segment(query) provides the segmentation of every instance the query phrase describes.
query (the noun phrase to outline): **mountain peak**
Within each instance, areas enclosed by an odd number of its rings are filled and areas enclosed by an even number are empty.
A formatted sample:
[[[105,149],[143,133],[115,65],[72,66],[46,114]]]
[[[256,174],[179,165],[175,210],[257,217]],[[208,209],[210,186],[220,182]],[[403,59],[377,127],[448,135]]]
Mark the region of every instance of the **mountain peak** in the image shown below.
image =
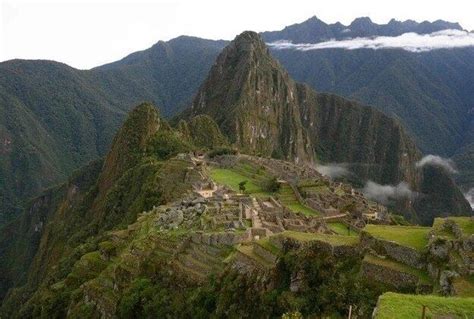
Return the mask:
[[[309,161],[311,157],[305,148],[309,143],[303,135],[302,128],[299,122],[299,111],[296,103],[297,95],[296,85],[277,61],[273,59],[260,36],[254,32],[246,31],[241,34],[222,51],[203,85],[196,96],[192,106],[191,115],[204,114],[211,115],[229,140],[245,152],[269,156],[274,153],[281,153],[286,158],[297,158],[302,160]],[[286,127],[285,131],[277,128]]]
[[[373,24],[372,19],[371,21],[370,17],[359,17],[355,19],[354,19],[352,23],[351,22],[351,27],[352,25],[365,24]]]
[[[260,35],[255,32],[251,31],[244,31],[235,38],[233,42],[234,48],[240,51],[251,51],[257,49],[261,49],[266,50],[265,44],[263,40],[260,36]]]
[[[133,109],[129,114],[125,122],[116,135],[113,142],[110,150],[106,157],[103,169],[99,181],[99,190],[106,191],[125,171],[136,163],[136,158],[140,156],[144,151],[149,140],[158,130],[160,126],[160,119],[158,111],[151,103],[142,103]]]

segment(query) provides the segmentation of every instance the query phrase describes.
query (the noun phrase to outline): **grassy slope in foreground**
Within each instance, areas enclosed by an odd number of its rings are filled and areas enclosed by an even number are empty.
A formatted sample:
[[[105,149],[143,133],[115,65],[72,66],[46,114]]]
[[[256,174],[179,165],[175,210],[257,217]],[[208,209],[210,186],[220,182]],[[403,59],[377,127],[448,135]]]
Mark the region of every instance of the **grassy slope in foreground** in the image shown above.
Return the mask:
[[[380,239],[395,242],[401,245],[413,248],[417,250],[423,250],[428,243],[428,233],[431,229],[430,227],[408,226],[398,226],[376,225],[372,225],[368,224],[364,229],[368,233],[373,236]]]
[[[428,295],[406,295],[389,292],[382,295],[379,299],[374,319],[392,319],[421,318],[423,305],[427,306],[426,315],[427,313],[427,318],[432,318],[433,315],[452,315],[448,318],[472,318],[474,311],[474,298],[443,297]]]

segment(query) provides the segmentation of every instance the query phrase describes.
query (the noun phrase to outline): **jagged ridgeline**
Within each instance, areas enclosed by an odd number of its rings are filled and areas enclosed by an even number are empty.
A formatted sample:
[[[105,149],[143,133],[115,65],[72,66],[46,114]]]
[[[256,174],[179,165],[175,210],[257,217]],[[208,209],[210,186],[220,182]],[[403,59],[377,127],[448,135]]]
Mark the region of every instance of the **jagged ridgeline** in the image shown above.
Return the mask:
[[[190,109],[181,114],[184,118],[205,113],[213,118],[230,141],[245,153],[282,158],[300,163],[322,162],[327,163],[347,163],[361,184],[370,179],[380,184],[396,185],[401,182],[407,182],[413,191],[422,193],[415,204],[407,200],[400,201],[394,206],[412,220],[430,224],[435,216],[446,215],[469,214],[471,210],[468,203],[447,174],[441,171],[437,172],[436,184],[428,184],[432,179],[414,165],[422,158],[420,152],[399,122],[374,109],[331,94],[317,93],[306,85],[296,83],[272,56],[259,35],[253,32],[244,32],[223,50],[197,94]],[[450,198],[441,205],[426,205],[442,193],[449,193]]]

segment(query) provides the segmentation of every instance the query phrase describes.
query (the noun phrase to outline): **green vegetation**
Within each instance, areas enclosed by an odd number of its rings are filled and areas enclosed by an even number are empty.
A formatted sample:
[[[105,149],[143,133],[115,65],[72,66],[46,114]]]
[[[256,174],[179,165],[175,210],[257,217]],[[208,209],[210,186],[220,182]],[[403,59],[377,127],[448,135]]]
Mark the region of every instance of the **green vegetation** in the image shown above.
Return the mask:
[[[188,124],[190,137],[193,143],[197,147],[207,149],[221,148],[226,147],[228,143],[226,139],[222,134],[218,126],[214,120],[210,116],[206,115],[197,115],[190,120]]]
[[[246,193],[256,196],[266,196],[273,195],[277,196],[284,206],[294,212],[300,212],[309,216],[319,215],[319,213],[312,209],[300,203],[297,198],[291,187],[287,184],[280,185],[275,178],[266,174],[263,168],[258,168],[251,164],[243,162],[245,163],[239,163],[236,167],[231,169],[213,168],[211,170],[211,177],[218,183],[220,183],[229,187],[233,190],[242,192],[239,185],[243,182],[247,182],[244,185]]]
[[[267,196],[270,194],[264,191],[261,187],[252,181],[247,179],[248,177],[240,174],[231,169],[213,168],[211,170],[211,176],[216,182],[227,186],[234,191],[239,192],[239,184],[243,181],[248,181],[245,185],[245,189],[246,193],[256,196]]]
[[[430,227],[406,226],[373,225],[369,224],[363,229],[371,235],[377,238],[389,241],[395,242],[401,245],[413,248],[417,250],[424,250],[428,243],[428,234],[431,229]]]
[[[255,243],[261,246],[276,256],[280,255],[282,253],[279,248],[274,245],[271,243],[269,237],[261,239]]]
[[[246,187],[245,185],[247,184],[247,180],[243,180],[245,181],[241,181],[238,185],[239,186],[239,190],[241,193],[245,193]]]
[[[357,236],[358,236],[358,233],[355,231],[350,229],[348,226],[341,222],[330,222],[332,223],[328,223],[328,227],[335,232],[340,235]]]
[[[161,41],[149,49],[132,55],[119,61],[89,70],[77,70],[62,63],[34,60],[14,60],[0,63],[0,225],[18,215],[31,197],[39,195],[43,190],[66,180],[72,171],[105,154],[110,146],[115,133],[125,118],[128,111],[140,101],[155,101],[165,117],[170,117],[183,109],[207,75],[212,64],[226,42],[206,40],[190,37],[180,37],[166,42]]]
[[[216,148],[207,153],[207,154],[211,159],[217,156],[226,155],[233,155],[237,154],[237,150],[227,147],[219,147],[217,148]]]
[[[431,283],[431,279],[428,274],[424,271],[417,269],[387,258],[381,258],[374,256],[370,254],[366,254],[364,258],[364,262],[366,262],[377,265],[387,268],[387,271],[390,271],[390,269],[401,272],[413,275],[419,278],[420,282],[427,284]]]
[[[353,236],[334,235],[330,235],[318,233],[307,233],[292,231],[285,231],[280,235],[300,241],[306,242],[311,241],[322,241],[336,246],[347,245],[351,246],[359,244],[359,237]]]
[[[320,215],[320,213],[300,203],[296,195],[290,185],[284,183],[280,188],[278,192],[278,198],[282,203],[285,206],[289,209],[294,212],[300,212],[308,216]]]
[[[264,267],[268,267],[269,268],[273,266],[274,265],[270,263],[254,252],[252,245],[241,245],[237,247],[237,251],[238,251],[242,254],[253,260],[258,264]]]
[[[378,319],[390,319],[421,318],[422,311],[422,307],[426,305],[426,318],[432,318],[444,316],[451,318],[460,318],[458,319],[470,318],[474,312],[474,298],[441,297],[428,295],[409,295],[399,294],[391,292],[387,292],[380,297],[375,318]]]
[[[450,220],[457,224],[461,230],[464,236],[468,236],[472,234],[474,234],[474,220],[470,217],[459,217],[451,216],[453,217],[443,218],[437,218],[434,220],[433,227],[434,229],[443,234],[448,236],[452,236],[454,234],[448,234],[445,232],[447,231],[442,229],[442,225],[448,220]]]
[[[461,276],[454,279],[453,284],[454,287],[457,295],[463,297],[474,297],[474,275],[470,275],[462,277]]]
[[[176,132],[170,131],[161,131],[156,134],[150,144],[149,148],[149,152],[155,156],[159,159],[164,160],[171,158],[179,153],[183,153],[188,152],[194,148],[179,136]]]

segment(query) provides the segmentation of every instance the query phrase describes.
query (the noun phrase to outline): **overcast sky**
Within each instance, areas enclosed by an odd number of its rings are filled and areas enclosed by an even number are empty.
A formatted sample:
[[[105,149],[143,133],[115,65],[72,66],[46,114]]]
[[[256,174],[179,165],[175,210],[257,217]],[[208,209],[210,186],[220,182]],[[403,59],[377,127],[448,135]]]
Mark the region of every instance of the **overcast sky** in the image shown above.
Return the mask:
[[[285,0],[241,0],[237,1],[211,0],[188,0],[122,1],[96,0],[76,1],[72,0],[48,1],[0,0],[0,61],[16,58],[41,59],[50,59],[66,63],[77,68],[86,69],[119,59],[132,52],[148,48],[159,40],[168,40],[180,35],[191,35],[213,39],[231,39],[244,30],[265,31],[278,30],[287,25],[303,21],[314,15],[328,23],[341,22],[348,25],[355,17],[368,16],[376,23],[387,23],[392,17],[399,20],[412,19],[419,21],[442,19],[460,23],[465,29],[474,30],[474,0],[453,0],[447,1],[429,0],[399,0],[395,1],[369,0]]]

